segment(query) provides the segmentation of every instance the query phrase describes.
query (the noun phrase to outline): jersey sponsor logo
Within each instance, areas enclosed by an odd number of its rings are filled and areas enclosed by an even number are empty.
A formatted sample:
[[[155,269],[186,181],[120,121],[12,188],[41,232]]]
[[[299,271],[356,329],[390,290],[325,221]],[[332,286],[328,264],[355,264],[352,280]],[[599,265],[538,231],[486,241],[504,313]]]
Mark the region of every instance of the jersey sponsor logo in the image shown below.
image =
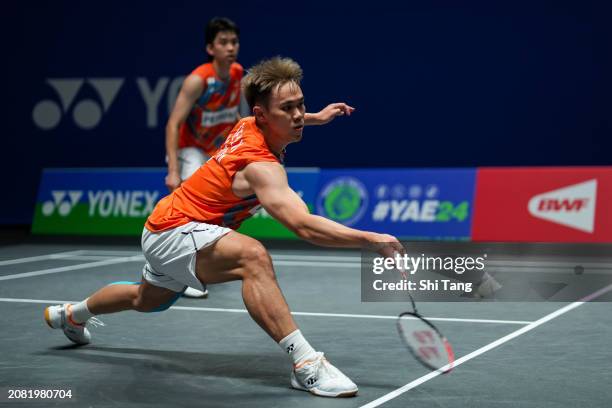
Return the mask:
[[[352,177],[338,177],[325,185],[320,192],[317,199],[317,209],[318,213],[330,219],[341,223],[345,225],[353,225],[361,219],[367,209],[368,203],[368,192],[364,185],[358,180]]]
[[[208,111],[202,112],[201,117],[201,123],[200,123],[202,127],[213,127],[217,125],[229,123],[229,124],[233,124],[237,119],[238,110],[238,106],[234,107],[212,112]]]
[[[597,188],[597,179],[592,179],[587,181],[540,194],[533,197],[529,200],[528,207],[529,213],[534,217],[589,233],[593,233],[595,222],[595,216]]]

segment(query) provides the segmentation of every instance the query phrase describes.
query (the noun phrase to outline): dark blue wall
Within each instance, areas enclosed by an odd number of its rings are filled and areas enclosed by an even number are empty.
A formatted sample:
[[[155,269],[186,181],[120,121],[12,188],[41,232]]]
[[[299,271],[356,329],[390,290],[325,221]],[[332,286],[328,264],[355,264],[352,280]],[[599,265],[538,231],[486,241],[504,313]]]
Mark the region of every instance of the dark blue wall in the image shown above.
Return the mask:
[[[240,63],[247,67],[262,58],[279,54],[295,58],[306,71],[303,86],[309,110],[314,111],[333,101],[345,100],[358,108],[353,117],[339,120],[325,127],[307,129],[303,143],[289,148],[288,166],[355,167],[411,167],[509,165],[582,165],[611,163],[612,26],[607,5],[586,1],[474,2],[441,1],[429,2],[370,2],[369,7],[356,7],[353,2],[195,2],[163,7],[153,2],[48,2],[3,10],[4,80],[8,93],[3,100],[5,150],[2,162],[5,189],[12,193],[0,206],[0,223],[29,223],[42,167],[164,166],[163,129],[168,113],[166,88],[155,115],[158,125],[147,125],[147,111],[136,81],[141,76],[152,86],[165,76],[169,81],[186,74],[204,60],[203,27],[210,16],[223,15],[233,18],[242,28]],[[42,131],[33,119],[33,111],[43,99],[59,107],[59,96],[45,80],[52,78],[123,78],[123,83],[110,106],[93,129],[83,130],[73,120],[79,103],[89,99],[100,108],[102,100],[92,86],[85,82],[54,128]]]

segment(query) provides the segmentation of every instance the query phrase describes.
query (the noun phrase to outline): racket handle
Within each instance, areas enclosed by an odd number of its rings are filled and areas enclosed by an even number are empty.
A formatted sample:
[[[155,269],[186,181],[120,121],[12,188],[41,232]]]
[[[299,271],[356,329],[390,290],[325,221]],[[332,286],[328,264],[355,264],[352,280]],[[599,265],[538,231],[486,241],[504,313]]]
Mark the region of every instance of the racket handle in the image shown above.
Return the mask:
[[[400,273],[401,274],[403,279],[408,280],[408,277],[403,267],[397,263],[396,264],[396,268]],[[399,252],[395,251],[394,250],[393,255],[394,259],[399,259],[397,258],[402,256],[401,255]]]

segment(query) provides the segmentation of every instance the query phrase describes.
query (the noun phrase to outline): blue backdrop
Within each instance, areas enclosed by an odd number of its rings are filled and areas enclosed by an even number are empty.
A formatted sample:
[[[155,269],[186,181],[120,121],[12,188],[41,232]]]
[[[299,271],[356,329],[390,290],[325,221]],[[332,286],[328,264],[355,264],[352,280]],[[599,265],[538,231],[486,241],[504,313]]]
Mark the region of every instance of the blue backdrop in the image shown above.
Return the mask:
[[[572,165],[609,164],[612,149],[611,122],[612,27],[608,5],[594,1],[467,2],[445,1],[396,3],[379,1],[356,7],[354,2],[194,2],[184,3],[124,2],[31,2],[4,6],[2,20],[5,57],[2,65],[7,91],[3,99],[5,149],[2,162],[5,189],[12,199],[1,200],[0,223],[30,223],[42,167],[164,166],[164,127],[172,97],[180,85],[181,77],[205,60],[203,30],[206,21],[217,14],[233,18],[242,29],[240,62],[246,67],[263,58],[279,54],[295,58],[305,70],[303,86],[309,111],[318,110],[331,101],[344,100],[358,108],[354,115],[323,127],[306,129],[304,142],[288,149],[288,166],[353,167],[422,167],[510,165]]]

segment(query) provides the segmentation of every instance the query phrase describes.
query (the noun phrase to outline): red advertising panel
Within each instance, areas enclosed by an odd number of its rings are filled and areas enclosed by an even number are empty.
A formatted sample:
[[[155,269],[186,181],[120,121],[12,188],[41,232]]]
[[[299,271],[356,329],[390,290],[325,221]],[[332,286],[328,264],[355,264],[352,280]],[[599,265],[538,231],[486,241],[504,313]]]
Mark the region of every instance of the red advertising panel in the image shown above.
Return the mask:
[[[612,167],[540,167],[538,168],[479,168],[477,172],[476,195],[474,207],[474,221],[472,229],[472,240],[477,241],[520,241],[543,242],[612,242]]]

